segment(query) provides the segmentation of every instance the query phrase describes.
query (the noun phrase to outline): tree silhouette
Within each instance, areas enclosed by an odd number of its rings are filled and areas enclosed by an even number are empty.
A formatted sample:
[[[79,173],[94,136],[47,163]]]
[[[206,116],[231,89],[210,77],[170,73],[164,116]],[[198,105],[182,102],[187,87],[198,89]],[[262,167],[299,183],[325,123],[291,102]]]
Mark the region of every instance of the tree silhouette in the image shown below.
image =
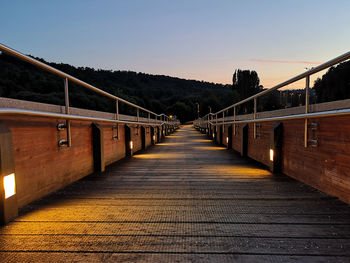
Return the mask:
[[[324,102],[338,100],[346,99],[350,98],[350,61],[341,63],[334,67],[329,68],[326,74],[323,75],[322,78],[318,78],[314,83],[314,87],[313,88],[316,92],[317,98],[317,102]]]
[[[236,91],[239,95],[239,100],[242,100],[251,96],[261,91],[262,91],[263,87],[260,85],[260,81],[258,75],[256,71],[245,70],[241,70],[239,69],[234,71],[233,78],[233,83],[232,87],[234,91]],[[246,113],[250,112],[253,108],[253,101],[246,103],[241,107],[242,108],[238,111]]]

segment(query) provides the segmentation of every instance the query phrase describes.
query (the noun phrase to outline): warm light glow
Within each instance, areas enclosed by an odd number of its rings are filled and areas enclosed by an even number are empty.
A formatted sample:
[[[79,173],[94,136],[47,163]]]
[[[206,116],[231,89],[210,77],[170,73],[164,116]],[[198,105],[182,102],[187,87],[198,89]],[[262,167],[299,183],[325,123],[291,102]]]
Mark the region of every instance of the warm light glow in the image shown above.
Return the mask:
[[[156,139],[155,135],[153,135],[153,141],[157,140]]]
[[[133,147],[133,141],[130,141],[130,148],[132,151]]]
[[[213,164],[211,165],[207,165],[203,166],[202,171],[201,173],[214,174],[219,178],[269,178],[273,175],[267,170],[259,168],[255,168],[249,165],[239,165],[217,164]]]
[[[5,193],[5,199],[6,199],[16,194],[15,185],[15,175],[13,172],[12,174],[5,176],[4,175],[3,181]]]
[[[215,137],[213,133],[212,135],[213,139]]]
[[[179,146],[179,143],[158,143],[157,146]],[[182,144],[184,144],[183,142]]]
[[[273,161],[274,159],[274,153],[273,149],[270,149],[270,161]]]
[[[196,142],[213,142],[211,140],[207,139],[196,139],[192,141]]]
[[[219,150],[226,150],[226,148],[225,147],[215,146],[217,147],[213,146],[197,146],[199,147],[194,147],[195,149],[204,150],[216,151]]]
[[[165,137],[168,138],[176,138],[183,137],[185,136],[175,135],[169,135]]]
[[[145,154],[139,154],[132,156],[137,159],[137,158],[142,159],[179,159],[184,158],[182,154],[172,153],[164,153],[160,154],[154,153],[149,153]]]
[[[227,145],[229,141],[229,138],[227,136],[226,139]]]
[[[171,119],[173,119],[173,116],[171,115],[168,117]]]

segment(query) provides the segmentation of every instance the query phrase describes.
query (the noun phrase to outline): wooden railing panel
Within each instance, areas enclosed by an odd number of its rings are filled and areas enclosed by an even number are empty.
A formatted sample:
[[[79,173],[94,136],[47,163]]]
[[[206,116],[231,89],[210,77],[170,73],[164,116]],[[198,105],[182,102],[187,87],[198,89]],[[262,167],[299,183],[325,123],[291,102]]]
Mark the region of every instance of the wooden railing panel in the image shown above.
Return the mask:
[[[71,122],[72,147],[58,147],[58,140],[60,136],[65,139],[65,131],[59,132],[56,127],[58,120],[37,118],[9,117],[3,117],[2,119],[12,132],[14,145],[15,165],[16,182],[18,202],[19,207],[23,206],[41,197],[81,178],[93,172],[92,142],[91,135],[91,123],[75,121]]]
[[[116,129],[112,130],[113,125],[107,124],[109,125],[103,125],[104,141],[104,150],[105,164],[108,165],[121,159],[125,157],[125,132],[124,125],[119,125],[119,130]],[[119,133],[118,140],[117,138],[113,139],[113,135],[114,136],[118,135],[116,134]]]

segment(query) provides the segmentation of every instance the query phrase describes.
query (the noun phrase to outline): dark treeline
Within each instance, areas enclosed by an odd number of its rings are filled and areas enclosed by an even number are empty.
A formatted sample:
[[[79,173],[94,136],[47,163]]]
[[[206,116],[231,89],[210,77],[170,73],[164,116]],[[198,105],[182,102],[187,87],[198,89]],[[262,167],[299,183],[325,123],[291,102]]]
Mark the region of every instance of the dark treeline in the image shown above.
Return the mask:
[[[202,81],[188,80],[173,77],[158,75],[153,75],[128,71],[97,70],[86,67],[76,67],[66,64],[48,63],[41,59],[35,58],[73,76],[117,96],[157,113],[175,114],[182,122],[190,121],[198,117],[198,103],[200,116],[204,116],[210,111],[215,112],[234,103],[260,92],[264,89],[260,82],[258,75],[255,71],[245,70],[236,70],[233,75],[233,85],[216,84]],[[0,53],[0,96],[5,97],[60,105],[64,105],[64,94],[63,79],[16,58]],[[335,67],[330,68],[322,78],[315,81],[314,88],[310,90],[310,103],[322,102],[350,98],[350,62],[344,62]],[[73,83],[69,83],[70,106],[104,111],[115,112],[115,101],[90,91]],[[264,111],[305,105],[305,90],[293,90],[275,91],[258,99],[258,111]],[[237,113],[253,113],[253,101],[238,107]],[[120,103],[120,113],[125,114],[136,114],[134,109]],[[232,110],[224,114],[233,114]]]
[[[197,104],[199,102],[201,115],[208,113],[210,108],[215,112],[225,106],[232,104],[233,99],[238,99],[237,94],[232,91],[231,85],[225,85],[158,75],[152,75],[127,71],[96,70],[88,67],[75,67],[65,64],[48,63],[41,59],[35,58],[73,76],[119,97],[158,113],[174,114],[183,122],[195,119],[197,115]],[[63,79],[4,53],[0,53],[0,96],[5,97],[60,105],[64,105],[64,94]],[[112,100],[69,82],[70,106],[105,111],[115,112],[115,104]],[[120,107],[121,113],[130,114],[135,114],[135,110],[121,104]]]
[[[314,89],[316,93],[317,97],[317,102],[325,102],[337,100],[348,99],[350,98],[350,61],[348,61],[339,64],[339,65],[329,68],[326,74],[316,80],[314,84]]]

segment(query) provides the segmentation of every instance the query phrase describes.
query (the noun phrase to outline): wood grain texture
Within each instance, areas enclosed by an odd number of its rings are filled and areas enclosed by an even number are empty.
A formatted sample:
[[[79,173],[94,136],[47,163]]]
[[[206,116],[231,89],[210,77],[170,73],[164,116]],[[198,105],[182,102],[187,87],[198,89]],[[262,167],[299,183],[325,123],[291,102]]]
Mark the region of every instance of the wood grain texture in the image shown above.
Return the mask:
[[[59,189],[93,172],[92,144],[91,129],[91,123],[86,122],[72,121],[71,125],[72,147],[58,147],[58,140],[67,138],[65,131],[58,131],[56,127],[57,123],[64,121],[59,120],[36,118],[19,118],[3,117],[2,119],[11,130],[13,135],[15,160],[15,171],[17,180],[17,187],[18,205],[20,207],[49,193]]]
[[[262,163],[267,166],[269,166],[269,152],[271,140],[270,135],[271,137],[271,129],[275,123],[271,122],[267,122],[269,123],[263,123],[257,124],[256,131],[256,138],[254,138],[254,124],[250,122],[248,129],[248,155],[249,157]]]
[[[241,150],[241,142],[242,144],[241,137],[241,127],[244,125],[240,124],[236,124],[235,130],[236,128],[236,133],[234,133],[234,129],[233,127],[232,144],[232,149],[238,152],[242,151]]]
[[[23,206],[86,176],[93,172],[92,138],[91,129],[91,122],[79,121],[72,121],[71,125],[72,147],[58,147],[58,141],[62,139],[66,139],[66,131],[58,131],[56,127],[58,123],[64,123],[64,120],[48,119],[44,118],[3,116],[1,119],[10,129],[13,135],[15,162],[15,170],[17,182],[17,195],[19,208]],[[125,157],[124,125],[119,125],[119,139],[113,139],[113,135],[117,135],[117,129],[112,129],[113,124],[100,123],[100,127],[103,129],[104,143],[104,154],[106,166],[111,164]],[[134,152],[138,151],[142,148],[141,139],[141,128],[132,127],[132,136],[134,143]],[[151,144],[150,132],[146,133],[146,146]]]
[[[102,124],[104,136],[104,149],[105,161],[106,165],[108,165],[121,159],[125,157],[125,130],[124,125],[119,125],[119,129],[113,129],[111,128],[115,125],[104,124],[103,126]],[[118,138],[114,139],[113,140],[113,136],[117,136],[115,135],[119,134]]]
[[[316,188],[328,194],[335,196],[350,204],[350,117],[334,117],[332,118],[322,118],[309,120],[308,136],[309,145],[306,149],[304,146],[304,120],[297,120],[283,121],[282,172],[283,173]],[[260,124],[257,130],[257,138],[254,139],[253,126],[250,122],[248,132],[248,157],[269,166],[269,155],[271,128],[276,122],[265,122]],[[239,152],[241,143],[239,133],[235,137],[233,134],[233,149]],[[314,147],[310,140],[317,140],[318,145]],[[311,128],[312,125],[316,125],[316,130]],[[236,131],[240,132],[239,127]]]
[[[151,127],[147,126],[145,127],[146,137],[146,147],[147,149],[150,145],[151,147]]]
[[[137,125],[132,125],[131,128],[131,136],[133,143],[133,153],[135,153],[142,149],[141,129],[141,126]]]
[[[336,196],[345,202],[350,203],[350,117],[335,117],[333,118],[324,118],[309,120],[309,126],[313,123],[317,124],[317,128],[313,131],[309,128],[308,140],[315,139],[318,141],[318,146],[314,147],[310,144],[306,149],[303,145],[304,143],[304,121],[292,121],[284,122],[283,161],[283,172],[288,175],[329,194]]]

